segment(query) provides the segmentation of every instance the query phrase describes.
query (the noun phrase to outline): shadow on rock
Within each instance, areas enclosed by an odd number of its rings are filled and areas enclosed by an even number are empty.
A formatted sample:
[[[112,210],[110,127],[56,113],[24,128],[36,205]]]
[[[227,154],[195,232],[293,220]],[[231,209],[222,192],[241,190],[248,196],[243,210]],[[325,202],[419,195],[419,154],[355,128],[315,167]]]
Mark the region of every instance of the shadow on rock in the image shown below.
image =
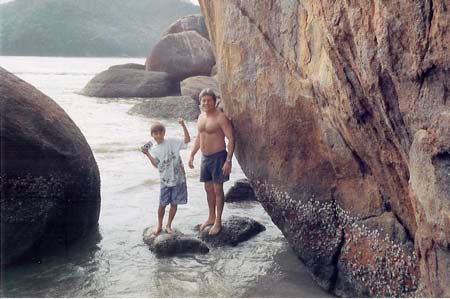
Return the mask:
[[[155,253],[159,257],[165,257],[172,256],[180,254],[189,253],[196,253],[205,254],[209,252],[208,246],[203,242],[195,237],[185,235],[180,232],[175,232],[171,234],[161,233],[156,236],[152,234],[152,228],[149,227],[144,230],[143,234],[143,238],[144,242],[148,245],[150,250]]]
[[[234,216],[234,215],[225,220],[222,224],[222,228],[219,234],[213,236],[209,235],[209,227],[199,233],[200,239],[204,241],[210,245],[215,247],[228,246],[235,246],[242,242],[246,241],[261,232],[265,231],[265,227],[261,224],[250,218],[246,217]]]

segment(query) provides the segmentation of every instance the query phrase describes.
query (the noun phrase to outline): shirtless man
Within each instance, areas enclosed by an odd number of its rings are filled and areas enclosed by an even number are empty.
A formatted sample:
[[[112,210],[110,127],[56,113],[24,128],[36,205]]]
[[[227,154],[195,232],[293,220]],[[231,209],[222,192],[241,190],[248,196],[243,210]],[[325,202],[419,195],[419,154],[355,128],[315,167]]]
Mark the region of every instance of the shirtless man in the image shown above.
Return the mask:
[[[220,232],[222,223],[222,214],[224,206],[224,198],[223,183],[229,180],[232,164],[232,160],[235,144],[231,122],[224,113],[216,109],[216,97],[214,93],[211,89],[203,89],[199,95],[202,112],[198,119],[198,132],[194,147],[191,153],[188,167],[193,168],[193,161],[196,153],[200,149],[202,153],[202,157],[200,177],[200,181],[204,183],[205,190],[207,194],[209,213],[208,219],[200,226],[200,232],[209,225],[212,225],[209,231],[209,235],[215,235]],[[226,151],[225,136],[228,140],[228,152]]]

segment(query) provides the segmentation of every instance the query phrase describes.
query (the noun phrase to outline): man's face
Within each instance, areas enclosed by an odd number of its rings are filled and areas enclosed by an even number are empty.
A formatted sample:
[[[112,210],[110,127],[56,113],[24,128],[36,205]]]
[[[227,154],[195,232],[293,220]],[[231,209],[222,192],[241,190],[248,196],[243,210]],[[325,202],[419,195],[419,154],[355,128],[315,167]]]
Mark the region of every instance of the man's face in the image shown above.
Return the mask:
[[[208,95],[204,95],[201,99],[201,107],[203,111],[208,112],[212,111],[215,109],[215,105],[216,103],[213,97]]]
[[[154,132],[150,135],[153,137],[157,144],[161,144],[159,143],[163,142],[165,134],[165,131],[158,131]]]

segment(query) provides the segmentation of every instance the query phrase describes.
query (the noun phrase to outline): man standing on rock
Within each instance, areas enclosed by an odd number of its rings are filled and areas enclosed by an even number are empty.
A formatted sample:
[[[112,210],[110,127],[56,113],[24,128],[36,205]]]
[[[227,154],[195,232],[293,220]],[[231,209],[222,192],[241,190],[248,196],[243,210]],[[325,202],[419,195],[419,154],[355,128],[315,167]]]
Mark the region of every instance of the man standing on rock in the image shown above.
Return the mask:
[[[232,159],[235,143],[231,122],[224,113],[216,109],[216,94],[210,89],[203,89],[199,96],[202,112],[198,119],[198,132],[195,143],[190,156],[189,167],[194,168],[193,163],[194,157],[198,150],[201,149],[202,155],[200,177],[200,181],[204,183],[208,203],[209,213],[208,219],[200,226],[200,232],[211,224],[212,226],[209,231],[209,235],[215,235],[220,232],[222,223],[222,214],[224,206],[224,198],[223,183],[229,180],[232,164]],[[225,136],[228,140],[228,152],[226,151]]]

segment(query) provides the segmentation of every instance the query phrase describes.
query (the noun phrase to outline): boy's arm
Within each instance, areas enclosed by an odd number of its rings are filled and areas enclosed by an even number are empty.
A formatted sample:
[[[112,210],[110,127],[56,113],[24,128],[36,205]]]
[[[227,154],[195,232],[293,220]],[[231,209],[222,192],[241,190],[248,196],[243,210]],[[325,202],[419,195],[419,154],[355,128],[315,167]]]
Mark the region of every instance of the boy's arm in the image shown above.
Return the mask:
[[[147,149],[142,149],[142,151],[149,159],[152,165],[156,168],[157,168],[158,162],[149,152]]]
[[[190,142],[190,136],[184,121],[182,118],[178,118],[178,121],[181,126],[182,126],[184,134],[184,143],[186,144]]]
[[[196,137],[195,143],[190,156],[189,163],[188,163],[190,168],[194,168],[193,161],[196,154],[200,147],[200,135],[199,133]]]

